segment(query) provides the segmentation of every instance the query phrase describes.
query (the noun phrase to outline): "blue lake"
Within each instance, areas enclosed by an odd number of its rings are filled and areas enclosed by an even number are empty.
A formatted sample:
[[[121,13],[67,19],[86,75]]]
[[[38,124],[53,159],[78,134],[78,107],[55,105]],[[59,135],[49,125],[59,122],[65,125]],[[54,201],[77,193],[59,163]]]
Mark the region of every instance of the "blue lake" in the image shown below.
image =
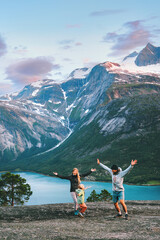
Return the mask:
[[[21,175],[21,177],[25,178],[30,185],[33,192],[32,197],[31,195],[30,200],[24,205],[39,205],[44,204],[61,203],[65,203],[72,202],[72,199],[70,195],[70,181],[61,179],[54,177],[45,176],[40,174],[29,172],[16,172],[16,173]],[[128,200],[160,200],[160,186],[144,186],[128,185],[124,184],[125,192],[125,199]],[[82,182],[85,186],[91,186],[91,188],[87,189],[85,192],[85,198],[87,198],[90,194],[92,190],[96,190],[97,193],[100,193],[102,189],[105,189],[111,193],[112,193],[112,185],[111,183],[101,182],[88,182],[82,181]]]
[[[19,172],[20,175],[27,180],[27,183],[29,183],[33,192],[33,193],[26,205],[35,205],[55,203],[65,203],[72,202],[72,199],[70,195],[70,181],[54,177],[50,177],[42,175],[37,173],[27,172]],[[125,192],[125,199],[128,200],[160,200],[160,186],[142,186],[128,185],[124,184]],[[85,192],[85,198],[86,198],[90,195],[91,191],[95,189],[97,193],[100,193],[102,189],[105,189],[111,193],[112,193],[112,185],[111,183],[101,182],[88,182],[82,181],[82,183],[86,186],[91,186],[91,188],[87,189]]]

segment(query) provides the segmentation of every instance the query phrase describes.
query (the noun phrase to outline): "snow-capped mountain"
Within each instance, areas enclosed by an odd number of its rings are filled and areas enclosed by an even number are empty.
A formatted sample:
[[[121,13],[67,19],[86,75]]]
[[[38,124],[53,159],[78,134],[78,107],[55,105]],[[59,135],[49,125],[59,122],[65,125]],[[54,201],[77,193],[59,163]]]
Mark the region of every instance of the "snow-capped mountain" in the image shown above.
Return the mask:
[[[160,47],[156,47],[149,43],[148,43],[145,48],[144,48],[138,53],[135,51],[127,56],[123,59],[123,62],[127,60],[129,62],[134,62],[136,66],[140,67],[142,66],[146,66],[160,64]]]
[[[142,54],[143,50],[139,53],[135,52],[127,56],[120,64],[107,61],[99,64],[91,69],[84,68],[74,70],[65,81],[58,83],[53,80],[47,79],[33,83],[27,86],[18,93],[0,98],[0,149],[1,153],[0,158],[0,164],[8,161],[11,169],[21,166],[22,169],[28,169],[27,161],[31,161],[30,170],[38,170],[47,173],[50,164],[61,167],[65,162],[67,167],[72,165],[76,162],[80,166],[81,160],[86,167],[92,158],[96,158],[96,153],[101,154],[105,159],[109,155],[114,159],[114,152],[122,151],[126,154],[121,161],[132,152],[135,158],[138,150],[135,142],[139,141],[139,145],[142,149],[144,156],[147,149],[144,148],[143,135],[151,146],[150,140],[155,136],[156,140],[150,152],[155,148],[152,156],[148,154],[148,159],[154,156],[154,161],[157,161],[156,148],[159,143],[157,132],[160,127],[160,108],[160,63],[150,61],[147,54],[147,61],[152,63],[151,65],[137,66],[136,61]],[[153,53],[157,54],[158,50],[149,43],[144,49],[150,49]],[[46,167],[42,169],[41,165],[45,162]],[[12,163],[10,161],[17,158],[19,159]],[[130,141],[134,143],[128,145]],[[74,159],[73,163],[69,160]],[[133,144],[135,148],[131,149]],[[41,164],[38,163],[40,158]]]

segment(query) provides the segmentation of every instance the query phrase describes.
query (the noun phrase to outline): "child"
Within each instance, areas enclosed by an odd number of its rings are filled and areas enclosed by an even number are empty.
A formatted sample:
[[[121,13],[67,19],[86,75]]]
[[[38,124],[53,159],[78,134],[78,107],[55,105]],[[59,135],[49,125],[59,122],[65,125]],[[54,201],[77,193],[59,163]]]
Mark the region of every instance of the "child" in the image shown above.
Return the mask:
[[[92,168],[89,172],[83,174],[79,174],[79,172],[77,168],[74,168],[72,172],[72,175],[66,176],[59,175],[57,172],[53,172],[53,174],[62,179],[66,179],[70,181],[70,189],[71,197],[73,198],[74,204],[74,215],[78,215],[79,211],[78,210],[78,205],[77,200],[76,189],[78,189],[78,185],[79,185],[81,181],[81,177],[83,177],[87,176],[93,172],[94,172],[97,170]]]
[[[91,187],[87,187],[85,188],[83,184],[80,184],[78,187],[77,191],[76,189],[77,197],[77,203],[79,204],[80,208],[80,210],[78,214],[80,217],[84,217],[83,214],[86,210],[87,208],[87,207],[84,201],[84,197],[85,193],[84,190],[89,188]]]
[[[97,163],[103,168],[109,172],[112,178],[112,184],[113,196],[113,200],[115,207],[118,212],[117,217],[122,217],[122,214],[120,208],[118,204],[119,199],[125,213],[125,218],[128,219],[128,216],[127,207],[124,201],[124,192],[123,181],[123,177],[132,169],[135,164],[137,164],[137,160],[131,161],[131,164],[126,170],[122,171],[120,167],[119,169],[117,165],[113,165],[111,168],[111,169],[104,165],[105,164],[100,163],[99,159],[97,159]]]

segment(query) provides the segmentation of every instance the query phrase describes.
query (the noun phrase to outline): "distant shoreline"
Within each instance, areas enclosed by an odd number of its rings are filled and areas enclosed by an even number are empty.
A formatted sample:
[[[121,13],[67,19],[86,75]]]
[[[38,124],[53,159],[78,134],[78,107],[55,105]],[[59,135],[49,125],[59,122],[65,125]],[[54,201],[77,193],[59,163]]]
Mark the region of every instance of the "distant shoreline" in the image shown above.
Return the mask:
[[[42,172],[31,171],[27,170],[29,171],[23,170],[19,170],[15,171],[9,171],[10,172],[15,172],[13,173],[20,172],[29,172],[39,174],[50,177],[56,178],[57,177],[53,175],[53,176],[48,174],[40,173]],[[130,183],[124,182],[124,184],[128,185],[143,186],[160,186],[160,181],[156,184],[151,184],[145,183],[147,184],[141,184],[139,183],[140,184]],[[101,182],[112,183],[111,181],[97,180],[85,180],[85,182]],[[3,173],[8,172],[8,171],[0,171],[0,173]],[[152,181],[156,181],[154,180],[149,180]]]

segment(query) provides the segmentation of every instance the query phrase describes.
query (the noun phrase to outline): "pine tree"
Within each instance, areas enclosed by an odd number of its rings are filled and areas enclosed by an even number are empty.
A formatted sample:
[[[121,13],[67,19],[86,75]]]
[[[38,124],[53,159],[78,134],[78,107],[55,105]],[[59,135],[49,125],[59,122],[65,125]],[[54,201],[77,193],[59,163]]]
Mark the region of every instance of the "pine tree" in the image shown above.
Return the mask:
[[[26,200],[27,202],[32,194],[32,192],[29,184],[26,183],[26,179],[19,176],[21,175],[17,174],[12,174],[9,172],[6,173],[1,175],[0,182],[0,205],[5,206],[9,205],[14,206],[14,204],[19,205],[23,205]]]
[[[87,199],[87,202],[91,202],[104,201],[108,201],[112,200],[112,195],[105,189],[100,191],[102,192],[99,194],[97,194],[95,190],[92,191],[90,195]]]
[[[105,189],[101,190],[101,193],[99,195],[99,201],[107,201],[112,200],[112,195]]]
[[[90,194],[91,195],[87,198],[87,202],[95,202],[99,201],[99,193],[98,195],[94,189]]]

